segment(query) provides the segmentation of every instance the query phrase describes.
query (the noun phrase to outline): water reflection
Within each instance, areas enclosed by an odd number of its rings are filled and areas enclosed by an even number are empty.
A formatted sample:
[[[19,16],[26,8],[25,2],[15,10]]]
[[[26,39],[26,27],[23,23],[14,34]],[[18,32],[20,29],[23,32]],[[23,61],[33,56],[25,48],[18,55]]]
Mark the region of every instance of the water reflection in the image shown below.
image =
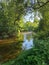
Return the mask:
[[[0,42],[0,63],[1,62],[7,61],[13,59],[17,57],[19,53],[23,50],[26,50],[32,48],[33,44],[33,41],[32,34],[19,34],[17,40],[16,41],[14,40],[11,41],[15,41],[11,43],[10,41],[5,44],[5,42],[1,42],[3,43]]]
[[[33,41],[32,34],[24,34],[24,42],[22,44],[22,48],[23,50],[27,50],[31,48],[32,48],[33,44]]]
[[[0,62],[5,61],[10,59],[15,58],[15,57],[21,50],[21,42],[20,44],[16,43],[13,44],[13,43],[10,45],[2,45],[4,46],[0,45]]]
[[[13,59],[17,56],[19,56],[17,55],[21,52],[22,48],[21,49],[23,38],[25,38],[21,35],[19,35],[19,36],[17,39],[13,39],[10,41],[7,42],[6,39],[4,42],[0,42],[0,62],[4,62],[9,60],[12,59]],[[11,42],[12,41],[12,44]],[[5,43],[6,42],[8,43]]]

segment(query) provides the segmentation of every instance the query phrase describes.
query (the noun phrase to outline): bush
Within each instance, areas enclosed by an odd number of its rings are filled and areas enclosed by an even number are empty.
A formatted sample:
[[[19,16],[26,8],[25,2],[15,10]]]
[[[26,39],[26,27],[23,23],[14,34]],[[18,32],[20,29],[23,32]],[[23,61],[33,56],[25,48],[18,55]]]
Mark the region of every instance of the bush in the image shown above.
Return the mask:
[[[34,43],[35,43],[35,45],[32,49],[25,51],[22,52],[15,61],[13,65],[49,65],[49,39],[45,40],[40,40],[36,39]]]
[[[34,37],[40,39],[47,39],[45,38],[49,37],[49,33],[44,31],[38,31]]]

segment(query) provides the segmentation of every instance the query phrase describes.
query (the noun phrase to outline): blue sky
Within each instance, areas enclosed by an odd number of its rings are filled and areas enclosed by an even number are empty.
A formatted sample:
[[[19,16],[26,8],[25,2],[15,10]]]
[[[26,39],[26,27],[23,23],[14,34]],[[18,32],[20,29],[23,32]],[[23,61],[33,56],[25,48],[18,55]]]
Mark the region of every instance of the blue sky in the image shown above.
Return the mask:
[[[34,20],[34,13],[32,12],[33,13],[28,13],[24,16],[24,20],[25,22],[28,21],[33,22]],[[37,13],[36,17],[39,21],[40,19],[40,18]]]
[[[34,13],[27,13],[24,17],[25,22],[28,21],[29,21],[33,22],[34,18]]]

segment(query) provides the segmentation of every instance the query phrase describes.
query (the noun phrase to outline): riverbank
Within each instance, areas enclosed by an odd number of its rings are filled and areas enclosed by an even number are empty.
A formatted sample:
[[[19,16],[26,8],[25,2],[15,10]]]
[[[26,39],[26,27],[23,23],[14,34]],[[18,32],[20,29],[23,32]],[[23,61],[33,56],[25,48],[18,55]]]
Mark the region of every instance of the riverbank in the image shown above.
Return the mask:
[[[21,38],[13,37],[12,38],[4,39],[0,39],[0,44],[7,44],[19,41],[22,41],[22,36]],[[35,33],[31,31],[32,32],[20,32],[19,35],[24,34],[31,34],[35,35]]]
[[[15,42],[13,41],[18,41],[14,38],[8,38],[10,39],[6,39],[0,40],[0,44],[5,44],[10,42],[11,43]]]
[[[32,32],[33,31],[29,32],[19,32],[22,34],[31,34]]]
[[[34,42],[35,46],[31,49],[23,51],[17,56],[19,57],[17,57],[11,61],[6,61],[8,62],[1,64],[4,65],[12,65],[10,64],[15,65],[40,65],[38,64],[45,65],[49,65],[49,61],[48,63],[49,59],[49,38],[45,40],[37,40],[39,39],[34,40]],[[46,63],[45,64],[45,62],[46,62]]]
[[[8,38],[10,39],[6,39],[0,40],[0,45],[3,44],[10,44],[16,42],[18,42],[19,40],[19,42],[23,41],[22,38]]]

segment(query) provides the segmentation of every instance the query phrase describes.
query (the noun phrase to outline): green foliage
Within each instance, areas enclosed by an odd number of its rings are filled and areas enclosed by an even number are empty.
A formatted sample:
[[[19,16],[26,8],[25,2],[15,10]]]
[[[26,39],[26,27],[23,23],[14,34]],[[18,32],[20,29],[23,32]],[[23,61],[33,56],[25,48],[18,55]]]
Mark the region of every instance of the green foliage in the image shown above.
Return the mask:
[[[4,1],[0,3],[0,6],[1,8],[0,8],[0,36],[1,36],[0,38],[2,37],[2,38],[5,37],[4,34],[5,33],[5,35],[7,35],[7,37],[15,36],[17,32],[21,28],[21,25],[20,24],[24,25],[22,23],[20,23],[20,19],[21,19],[23,12],[22,10],[25,10],[23,9],[23,4],[22,3],[23,1],[20,2],[20,1],[18,1],[16,0],[16,1],[12,0],[8,2],[8,1],[5,2]],[[3,37],[2,36],[3,36]]]
[[[26,13],[24,12],[28,5],[29,7],[31,5],[30,1],[27,1],[27,4],[26,2],[24,6],[24,0],[19,1],[21,0],[11,0],[7,5],[7,1],[6,3],[2,2],[4,3],[0,3],[0,38],[5,38],[14,36],[18,33],[16,32],[25,31],[31,31],[32,30],[37,32],[37,35],[38,39],[34,40],[34,47],[32,49],[25,51],[24,51],[20,54],[21,55],[17,57],[19,58],[16,58],[15,62],[11,64],[10,65],[49,65],[49,38],[47,39],[45,38],[49,37],[49,4],[46,5],[38,11],[42,12],[41,13],[43,18],[40,20],[40,22],[35,19],[33,23],[31,22],[29,22],[23,23],[23,19],[20,18]],[[39,39],[43,39],[44,37],[44,40],[37,40]],[[8,63],[4,65],[9,65]],[[19,37],[19,34],[16,36]],[[45,0],[42,1],[45,2]],[[39,28],[38,26],[39,24]],[[38,29],[38,33],[37,31]],[[36,7],[36,4],[35,5]]]
[[[39,32],[40,36],[41,37],[45,36],[43,37],[49,37],[49,3],[42,8],[40,10],[41,13],[43,18],[40,20],[38,30],[40,33]]]
[[[42,31],[37,31],[37,32],[34,36],[35,38],[42,39],[47,39],[45,38],[49,37],[48,33],[44,31],[40,30]]]
[[[28,22],[24,23],[24,31],[32,31],[33,29],[33,22],[27,21]]]
[[[34,47],[32,49],[25,51],[22,52],[15,61],[13,65],[49,65],[49,39],[44,40],[40,40],[36,39],[35,41],[34,39]]]

